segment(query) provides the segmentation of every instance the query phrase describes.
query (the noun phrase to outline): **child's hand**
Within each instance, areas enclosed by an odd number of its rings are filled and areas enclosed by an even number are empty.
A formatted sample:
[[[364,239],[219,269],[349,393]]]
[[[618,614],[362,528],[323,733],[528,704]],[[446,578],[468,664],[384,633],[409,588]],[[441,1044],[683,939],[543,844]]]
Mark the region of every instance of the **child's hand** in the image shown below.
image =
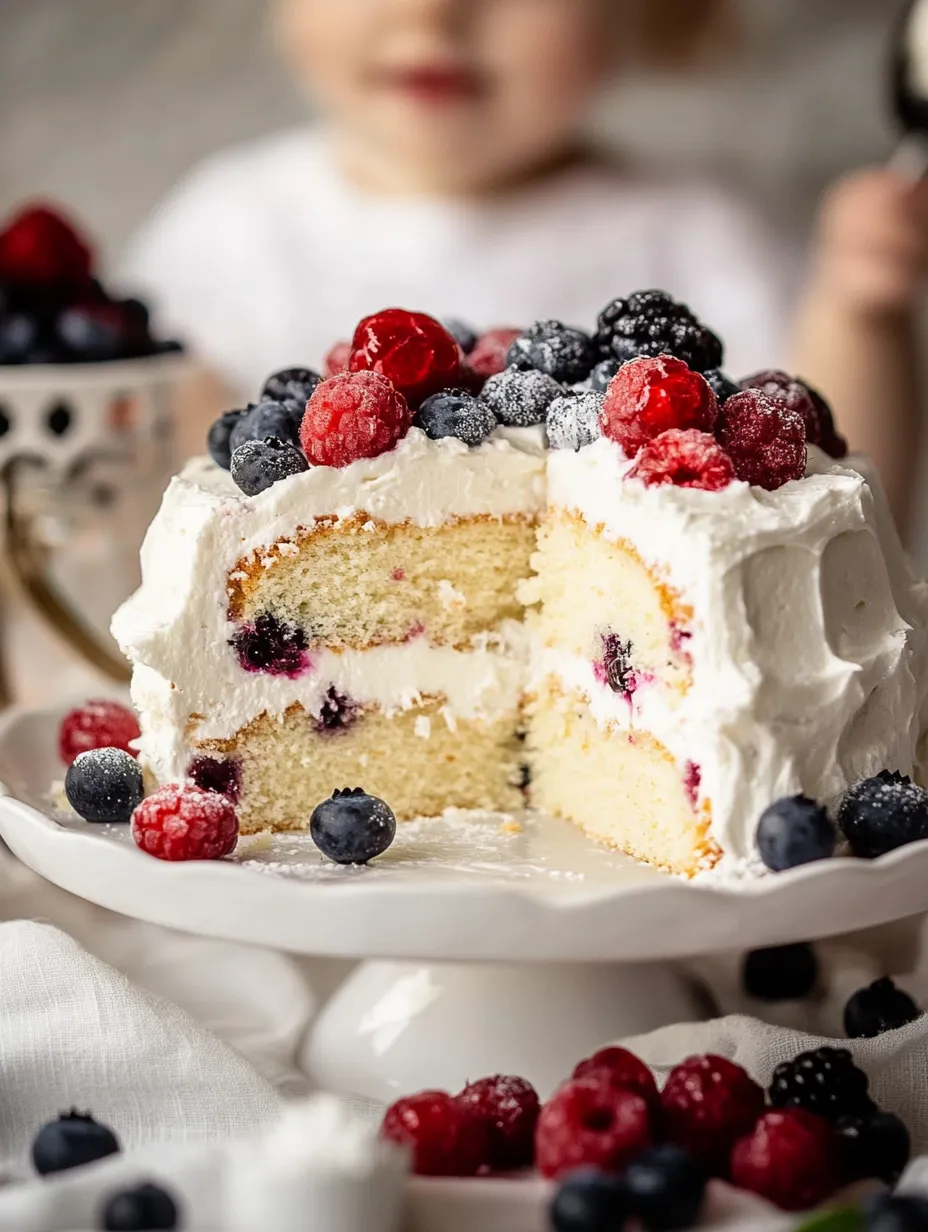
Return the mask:
[[[818,250],[814,280],[817,295],[831,300],[834,307],[857,315],[900,316],[911,312],[922,289],[928,270],[928,180],[912,185],[887,168],[854,173],[833,186],[821,208],[818,230]]]

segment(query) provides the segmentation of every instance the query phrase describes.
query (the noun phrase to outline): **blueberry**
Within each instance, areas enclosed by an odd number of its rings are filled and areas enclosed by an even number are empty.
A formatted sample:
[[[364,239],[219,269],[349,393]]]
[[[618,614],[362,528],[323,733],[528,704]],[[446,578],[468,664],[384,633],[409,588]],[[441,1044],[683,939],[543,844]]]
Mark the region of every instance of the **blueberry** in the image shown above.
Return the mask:
[[[853,1179],[876,1178],[891,1186],[899,1179],[909,1160],[911,1151],[910,1135],[903,1121],[893,1113],[878,1110],[868,1114],[843,1117],[836,1124],[843,1139],[848,1170]]]
[[[66,309],[59,315],[56,325],[58,335],[66,347],[74,353],[76,358],[92,362],[106,362],[120,357],[124,349],[123,331],[117,314],[105,311],[108,306],[99,307],[92,305],[85,307],[74,307]]]
[[[288,676],[294,678],[304,671],[308,662],[307,656],[308,642],[306,634],[302,628],[279,619],[269,612],[258,614],[253,624],[242,625],[230,639],[230,644],[237,653],[240,665],[246,671]]]
[[[394,814],[386,803],[377,797],[369,795],[360,788],[335,790],[331,798],[320,803],[313,811],[310,823],[311,837],[324,855],[339,864],[363,864],[382,854],[393,843],[396,827]]]
[[[801,999],[810,995],[816,984],[818,976],[818,963],[813,947],[806,942],[754,950],[745,955],[742,966],[742,983],[747,994],[757,999],[769,1002]]]
[[[230,438],[234,428],[241,418],[246,412],[242,409],[232,409],[222,414],[209,428],[207,436],[207,448],[211,458],[218,466],[225,470],[230,470],[232,449]]]
[[[246,495],[255,496],[282,480],[309,470],[305,456],[293,445],[272,436],[264,440],[248,440],[233,451],[230,469],[233,480]]]
[[[72,808],[88,822],[126,822],[143,798],[144,792],[142,774],[136,758],[119,748],[105,747],[86,751],[78,755],[67,769],[65,780],[65,793]]]
[[[455,437],[472,446],[478,445],[491,434],[497,425],[496,416],[485,401],[467,392],[456,389],[447,389],[439,392],[426,399],[420,407],[415,421],[431,439]]]
[[[511,367],[493,376],[485,383],[481,396],[501,423],[507,426],[524,427],[544,422],[551,402],[565,393],[563,387],[550,376],[533,369],[526,370]]]
[[[901,1195],[879,1194],[865,1200],[862,1209],[865,1220],[866,1232],[928,1232],[928,1199],[909,1194]]]
[[[555,1232],[617,1232],[624,1227],[629,1211],[628,1198],[623,1183],[618,1177],[590,1169],[581,1169],[570,1174],[561,1183],[551,1207],[551,1225]]]
[[[265,440],[270,437],[275,437],[296,447],[300,446],[299,430],[305,410],[305,402],[291,400],[286,402],[264,401],[247,409],[233,426],[230,437],[230,450],[233,454],[238,447],[248,441]]]
[[[715,394],[720,406],[724,404],[729,398],[741,392],[741,387],[718,368],[713,368],[703,373],[705,379]]]
[[[620,360],[612,359],[605,359],[598,363],[593,369],[590,376],[591,387],[594,391],[604,393],[621,366]]]
[[[814,861],[831,857],[834,853],[836,837],[834,827],[823,808],[804,795],[780,798],[769,806],[760,817],[756,833],[756,843],[763,863],[774,871],[781,871]]]
[[[914,784],[910,778],[899,773],[884,770],[875,776],[858,782],[846,792],[839,807],[838,821],[855,855],[865,858],[875,858],[899,847],[928,837],[928,791]]]
[[[474,348],[480,335],[472,326],[458,318],[445,318],[442,322],[445,328],[457,342],[464,354],[469,354]]]
[[[26,362],[29,355],[37,346],[39,338],[39,323],[33,315],[25,313],[0,314],[0,364],[18,364]]]
[[[156,1232],[167,1229],[176,1229],[179,1225],[179,1214],[176,1202],[165,1190],[151,1183],[144,1183],[135,1187],[115,1193],[107,1201],[102,1214],[102,1228],[107,1232]]]
[[[605,396],[593,390],[582,394],[561,396],[553,400],[548,408],[546,419],[546,435],[549,446],[553,449],[572,449],[575,453],[601,436],[600,417]]]
[[[883,978],[856,992],[849,998],[844,1011],[844,1027],[847,1038],[873,1038],[885,1032],[896,1029],[916,1020],[921,1016],[921,1011],[912,998],[888,978]]]
[[[691,1227],[697,1222],[702,1204],[707,1180],[704,1170],[691,1156],[677,1146],[664,1145],[652,1149],[635,1158],[626,1169],[624,1181],[631,1210],[648,1232],[674,1232]]]
[[[38,1132],[32,1144],[31,1153],[35,1168],[41,1175],[47,1175],[87,1164],[120,1151],[120,1144],[112,1130],[94,1120],[90,1114],[81,1114],[73,1109],[69,1113],[63,1114],[55,1121],[45,1124]]]
[[[593,343],[589,335],[578,329],[566,326],[558,320],[537,321],[512,343],[508,355],[508,363],[522,369],[533,369],[544,373],[559,382],[573,385],[589,376],[596,358]]]
[[[322,379],[321,375],[313,369],[298,367],[279,370],[268,377],[261,391],[260,403],[271,401],[280,402],[295,401],[301,403],[304,410],[307,402]]]

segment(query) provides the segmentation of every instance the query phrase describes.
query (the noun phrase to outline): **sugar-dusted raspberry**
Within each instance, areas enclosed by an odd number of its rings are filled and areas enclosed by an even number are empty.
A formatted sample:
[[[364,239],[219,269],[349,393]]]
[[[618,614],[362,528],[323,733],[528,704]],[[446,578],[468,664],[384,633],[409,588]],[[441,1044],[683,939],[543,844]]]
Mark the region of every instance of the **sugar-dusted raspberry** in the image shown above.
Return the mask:
[[[392,448],[407,433],[412,421],[412,413],[404,397],[386,377],[370,370],[339,374],[320,383],[309,400],[300,429],[300,438],[303,449],[310,462],[317,465],[343,467],[359,459],[376,457]]]
[[[42,205],[35,205],[27,208],[15,216],[0,233],[0,283],[25,286],[64,286],[79,288],[90,284],[93,260],[91,250],[72,225],[57,211]]]
[[[603,433],[619,444],[630,458],[653,438],[670,429],[691,429],[712,433],[719,411],[716,396],[701,375],[690,370],[683,361],[666,355],[652,358],[637,358],[623,365],[610,383],[606,392],[601,421]]]
[[[532,1084],[519,1077],[496,1075],[468,1084],[457,1097],[470,1111],[484,1122],[488,1139],[488,1163],[491,1168],[498,1171],[509,1171],[532,1165],[534,1153],[534,1134],[540,1110],[540,1100]]]
[[[741,1067],[723,1057],[710,1054],[688,1058],[672,1069],[661,1094],[665,1130],[668,1140],[687,1150],[714,1174],[725,1176],[732,1144],[738,1139],[751,1131],[764,1110],[765,1103],[764,1092]]]
[[[827,453],[836,458],[846,456],[848,445],[836,430],[831,408],[820,394],[798,378],[780,370],[770,370],[758,373],[741,381],[741,389],[758,389],[772,397],[784,399],[790,407],[801,415],[805,424],[807,442],[820,447]]]
[[[731,457],[738,478],[768,490],[777,489],[788,481],[803,478],[806,465],[806,429],[802,416],[781,397],[773,397],[759,390],[749,389],[728,399],[722,409],[715,435]]]
[[[473,1114],[467,1106],[444,1091],[429,1090],[398,1100],[387,1109],[381,1128],[382,1135],[392,1141],[410,1148],[412,1152],[412,1171],[419,1175],[438,1176],[473,1176],[487,1161],[488,1144],[485,1127],[481,1118]]]
[[[346,339],[335,343],[326,354],[323,365],[324,375],[328,377],[347,371],[352,349],[351,342]]]
[[[511,328],[493,328],[479,337],[474,347],[467,357],[467,367],[481,379],[486,379],[504,371],[508,365],[508,353],[512,344],[521,334],[522,330]]]
[[[648,1105],[641,1095],[613,1084],[609,1071],[597,1070],[563,1085],[542,1108],[535,1135],[535,1161],[538,1169],[545,1177],[557,1177],[580,1167],[589,1166],[612,1172],[620,1172],[629,1160],[652,1145],[653,1133]]]
[[[59,754],[65,765],[70,765],[80,753],[93,749],[112,747],[121,749],[136,756],[135,750],[130,747],[130,742],[140,737],[140,728],[135,714],[126,707],[108,699],[94,699],[71,711],[62,719],[59,729]]]
[[[731,1180],[737,1187],[760,1195],[784,1210],[805,1211],[826,1200],[843,1182],[842,1147],[838,1134],[827,1121],[800,1108],[769,1111],[758,1120],[752,1132],[738,1141],[731,1152]]]
[[[234,850],[238,836],[238,822],[234,806],[224,795],[191,785],[168,784],[157,790],[137,807],[132,816],[132,834],[137,845],[145,852],[165,861],[208,860],[221,858]]]
[[[463,362],[463,354],[456,340],[440,322],[427,314],[391,307],[365,318],[358,325],[353,336],[349,370],[353,372],[369,370],[385,376],[415,409],[428,397],[441,389],[457,385]]]
[[[692,429],[670,429],[657,436],[641,449],[631,475],[642,480],[648,486],[671,484],[675,486],[713,491],[722,490],[735,480],[735,473],[732,461],[712,435]]]
[[[651,1109],[656,1112],[660,1107],[660,1096],[653,1076],[647,1065],[631,1052],[618,1046],[611,1046],[599,1050],[575,1066],[572,1076],[575,1080],[599,1071],[605,1071],[609,1074],[612,1085],[633,1091],[643,1097]]]

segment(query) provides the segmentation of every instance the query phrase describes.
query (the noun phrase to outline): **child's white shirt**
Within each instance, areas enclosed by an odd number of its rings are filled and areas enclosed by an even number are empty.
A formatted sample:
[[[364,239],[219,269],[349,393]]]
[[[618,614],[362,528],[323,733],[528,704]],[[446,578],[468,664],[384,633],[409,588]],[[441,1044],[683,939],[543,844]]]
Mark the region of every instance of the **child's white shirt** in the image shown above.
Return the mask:
[[[555,318],[591,330],[598,311],[612,299],[636,289],[662,287],[690,305],[726,342],[726,367],[734,377],[782,363],[792,254],[737,195],[713,182],[631,173],[604,166],[578,168],[511,197],[475,204],[367,195],[346,183],[335,168],[321,129],[301,128],[221,153],[188,175],[135,238],[124,271],[126,282],[151,299],[162,327],[183,338],[243,397],[254,398],[268,372],[287,365],[318,365],[334,341],[347,337],[362,315],[393,305],[464,319],[477,327],[524,326],[539,318]]]

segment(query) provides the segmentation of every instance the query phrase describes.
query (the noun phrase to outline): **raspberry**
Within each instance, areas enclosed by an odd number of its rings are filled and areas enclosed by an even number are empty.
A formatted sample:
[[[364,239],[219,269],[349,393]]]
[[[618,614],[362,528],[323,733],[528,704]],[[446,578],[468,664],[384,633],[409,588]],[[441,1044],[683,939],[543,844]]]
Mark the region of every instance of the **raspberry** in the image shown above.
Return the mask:
[[[353,372],[368,370],[376,372],[389,379],[410,404],[417,407],[430,395],[444,388],[456,385],[461,371],[463,355],[456,341],[441,323],[425,314],[392,307],[363,319],[355,329],[348,369]]]
[[[300,428],[300,440],[307,457],[312,464],[342,467],[362,458],[376,457],[392,448],[407,433],[412,421],[412,414],[405,398],[386,377],[370,370],[339,374],[320,383],[310,399]]]
[[[759,373],[740,382],[742,389],[758,389],[772,397],[784,399],[790,407],[801,415],[805,423],[807,442],[820,447],[832,457],[840,458],[847,454],[847,444],[836,430],[831,409],[822,396],[804,382],[780,370],[772,370]]]
[[[773,491],[791,480],[804,477],[806,462],[805,424],[801,416],[781,397],[773,397],[753,388],[729,398],[722,409],[716,435],[732,459],[737,477],[753,485]]]
[[[631,475],[642,480],[647,486],[671,484],[675,486],[713,491],[722,490],[735,480],[734,468],[729,457],[711,434],[691,429],[687,430],[671,429],[658,435],[641,450]]]
[[[487,1161],[487,1138],[482,1120],[472,1114],[468,1108],[445,1091],[428,1090],[396,1101],[386,1112],[381,1129],[382,1135],[392,1141],[412,1148],[412,1171],[418,1175],[441,1176],[473,1176]]]
[[[667,356],[640,358],[625,364],[614,377],[606,392],[601,421],[603,433],[619,444],[630,458],[652,439],[670,429],[695,429],[702,432],[712,432],[718,415],[718,405],[715,395],[702,376],[692,371],[680,360]]]
[[[865,1114],[873,1109],[873,1101],[869,1098],[867,1074],[856,1067],[849,1050],[825,1046],[798,1054],[792,1061],[776,1065],[769,1091],[770,1103],[775,1107],[800,1107],[833,1122],[846,1115]]]
[[[324,376],[329,377],[347,371],[352,348],[350,341],[344,340],[334,344],[327,353],[324,359]]]
[[[764,1092],[741,1067],[721,1056],[707,1055],[688,1058],[672,1070],[660,1096],[667,1139],[684,1148],[715,1174],[724,1176],[727,1170],[729,1155],[734,1142],[752,1129],[764,1110]]]
[[[94,699],[71,711],[62,719],[59,729],[59,749],[60,759],[69,766],[80,753],[93,749],[112,747],[121,749],[135,756],[135,751],[129,747],[130,741],[137,739],[140,735],[138,720],[132,711],[116,702],[105,699]]]
[[[651,1071],[638,1057],[624,1048],[613,1046],[601,1049],[575,1066],[572,1078],[577,1079],[601,1071],[606,1071],[613,1086],[632,1091],[643,1097],[653,1113],[660,1110],[660,1096]]]
[[[534,1153],[534,1136],[540,1109],[540,1102],[534,1087],[523,1078],[497,1075],[467,1085],[456,1098],[485,1123],[488,1141],[488,1161],[491,1168],[500,1171],[508,1171],[531,1166]]]
[[[841,1143],[833,1127],[823,1119],[800,1108],[768,1112],[759,1119],[753,1131],[735,1144],[731,1154],[731,1179],[737,1187],[760,1195],[784,1210],[797,1211],[808,1210],[828,1198],[841,1185],[843,1178]]]
[[[535,1164],[544,1177],[557,1177],[582,1166],[592,1166],[611,1172],[620,1172],[630,1159],[652,1145],[652,1130],[647,1102],[641,1095],[614,1085],[608,1071],[597,1070],[563,1085],[541,1109],[535,1136]]]
[[[71,225],[57,211],[37,204],[18,213],[0,233],[0,283],[29,286],[50,285],[81,287],[90,283],[93,259],[90,248]]]
[[[132,834],[137,845],[149,854],[166,861],[205,860],[221,858],[234,850],[238,836],[238,822],[234,806],[225,796],[190,785],[169,784],[160,788],[138,806],[132,816]]]
[[[483,334],[467,357],[467,367],[479,377],[485,379],[504,371],[508,365],[508,353],[512,344],[521,334],[522,330],[511,328],[494,328]]]

